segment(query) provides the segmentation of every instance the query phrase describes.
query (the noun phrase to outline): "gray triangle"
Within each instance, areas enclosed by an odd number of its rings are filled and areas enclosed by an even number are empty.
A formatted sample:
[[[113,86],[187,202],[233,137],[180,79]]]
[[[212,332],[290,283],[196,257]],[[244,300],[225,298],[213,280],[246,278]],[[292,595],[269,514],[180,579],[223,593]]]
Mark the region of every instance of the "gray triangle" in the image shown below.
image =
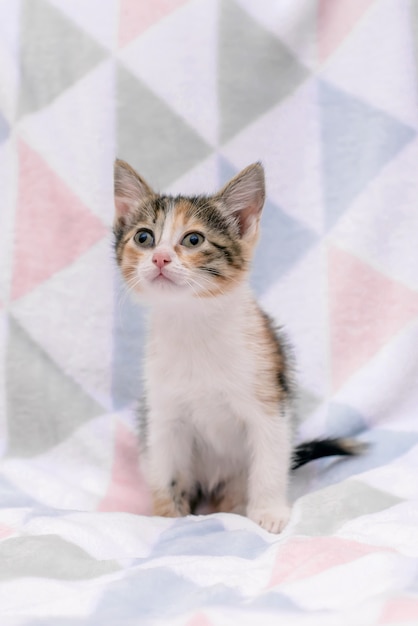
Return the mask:
[[[321,120],[322,152],[324,183],[324,194],[327,226],[332,227],[344,213],[353,201],[390,161],[395,158],[403,148],[416,138],[417,134],[416,130],[388,114],[322,80],[319,84],[319,100]]]
[[[0,580],[4,581],[23,577],[68,580],[90,579],[121,570],[116,561],[105,559],[98,560],[91,556],[80,547],[56,535],[44,534],[45,535],[14,537],[3,541],[0,545],[0,560],[4,566],[0,570]]]
[[[147,87],[125,68],[119,66],[118,79],[118,157],[127,161],[146,179],[158,189],[167,186],[213,152],[207,143]]]
[[[231,0],[222,0],[219,40],[219,89],[221,124],[221,141],[225,142],[247,125],[270,108],[278,103],[300,85],[310,73],[275,36],[266,30]]]
[[[2,143],[9,136],[10,132],[10,128],[6,120],[0,110],[0,143]]]
[[[304,388],[299,386],[296,391],[295,404],[295,408],[296,420],[299,424],[306,419],[321,405],[322,399],[310,391]]]
[[[62,13],[42,0],[24,0],[22,8],[21,31],[20,71],[21,81],[19,100],[19,115],[39,110],[47,105],[56,97],[73,84],[107,56],[105,51],[84,32],[78,29],[76,25],[64,17]]]
[[[293,530],[294,534],[300,534],[310,536],[327,535],[335,533],[344,523],[363,515],[375,513],[393,506],[403,501],[402,499],[389,493],[373,488],[362,482],[350,479],[303,496],[297,502],[299,520]]]
[[[8,425],[8,455],[28,457],[41,453],[67,438],[77,427],[94,417],[102,414],[104,410],[71,379],[67,377],[41,348],[26,333],[14,319],[9,318],[9,338],[7,352],[6,386]]]

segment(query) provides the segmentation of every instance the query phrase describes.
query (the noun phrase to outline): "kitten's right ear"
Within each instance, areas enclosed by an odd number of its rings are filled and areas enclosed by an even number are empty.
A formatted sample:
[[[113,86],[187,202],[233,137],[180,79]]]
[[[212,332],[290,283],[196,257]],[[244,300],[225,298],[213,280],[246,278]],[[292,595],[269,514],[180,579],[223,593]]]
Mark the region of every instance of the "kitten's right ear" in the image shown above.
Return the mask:
[[[114,180],[115,218],[115,223],[124,224],[128,216],[148,197],[155,194],[148,185],[129,164],[122,160],[116,159],[114,166]]]

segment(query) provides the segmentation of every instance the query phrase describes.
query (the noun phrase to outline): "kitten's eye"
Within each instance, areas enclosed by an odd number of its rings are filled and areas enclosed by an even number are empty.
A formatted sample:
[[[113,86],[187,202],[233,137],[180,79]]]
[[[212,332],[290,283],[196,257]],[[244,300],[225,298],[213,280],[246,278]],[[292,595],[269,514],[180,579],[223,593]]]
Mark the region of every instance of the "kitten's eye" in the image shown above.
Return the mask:
[[[200,246],[203,242],[205,238],[202,234],[195,232],[193,232],[186,235],[181,242],[181,245],[191,248]]]
[[[149,231],[145,229],[141,229],[136,233],[134,237],[134,241],[141,247],[152,247],[154,244],[154,237],[151,231]]]

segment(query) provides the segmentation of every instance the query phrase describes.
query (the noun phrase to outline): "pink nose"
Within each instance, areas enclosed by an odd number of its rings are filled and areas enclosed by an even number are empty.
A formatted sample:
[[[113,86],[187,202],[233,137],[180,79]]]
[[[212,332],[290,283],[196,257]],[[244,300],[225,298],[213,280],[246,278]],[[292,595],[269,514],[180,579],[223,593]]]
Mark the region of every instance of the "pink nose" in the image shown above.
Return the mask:
[[[160,269],[165,265],[171,262],[171,258],[167,252],[163,252],[159,251],[161,252],[156,252],[153,254],[152,261],[156,266]]]

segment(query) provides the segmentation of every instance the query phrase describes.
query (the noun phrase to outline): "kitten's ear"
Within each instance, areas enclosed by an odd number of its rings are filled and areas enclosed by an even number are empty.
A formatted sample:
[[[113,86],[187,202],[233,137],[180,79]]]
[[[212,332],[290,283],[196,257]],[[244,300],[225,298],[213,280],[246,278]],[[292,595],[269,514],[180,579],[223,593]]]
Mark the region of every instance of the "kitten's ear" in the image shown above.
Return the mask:
[[[247,167],[238,174],[228,183],[223,188],[215,197],[220,199],[229,215],[232,215],[238,219],[240,230],[241,238],[250,238],[256,234],[261,214],[265,199],[265,190],[264,169],[260,162],[258,162]]]
[[[115,217],[115,222],[124,223],[129,215],[148,197],[155,194],[148,185],[129,164],[122,160],[116,159],[114,166],[114,190],[115,208],[116,212]]]

